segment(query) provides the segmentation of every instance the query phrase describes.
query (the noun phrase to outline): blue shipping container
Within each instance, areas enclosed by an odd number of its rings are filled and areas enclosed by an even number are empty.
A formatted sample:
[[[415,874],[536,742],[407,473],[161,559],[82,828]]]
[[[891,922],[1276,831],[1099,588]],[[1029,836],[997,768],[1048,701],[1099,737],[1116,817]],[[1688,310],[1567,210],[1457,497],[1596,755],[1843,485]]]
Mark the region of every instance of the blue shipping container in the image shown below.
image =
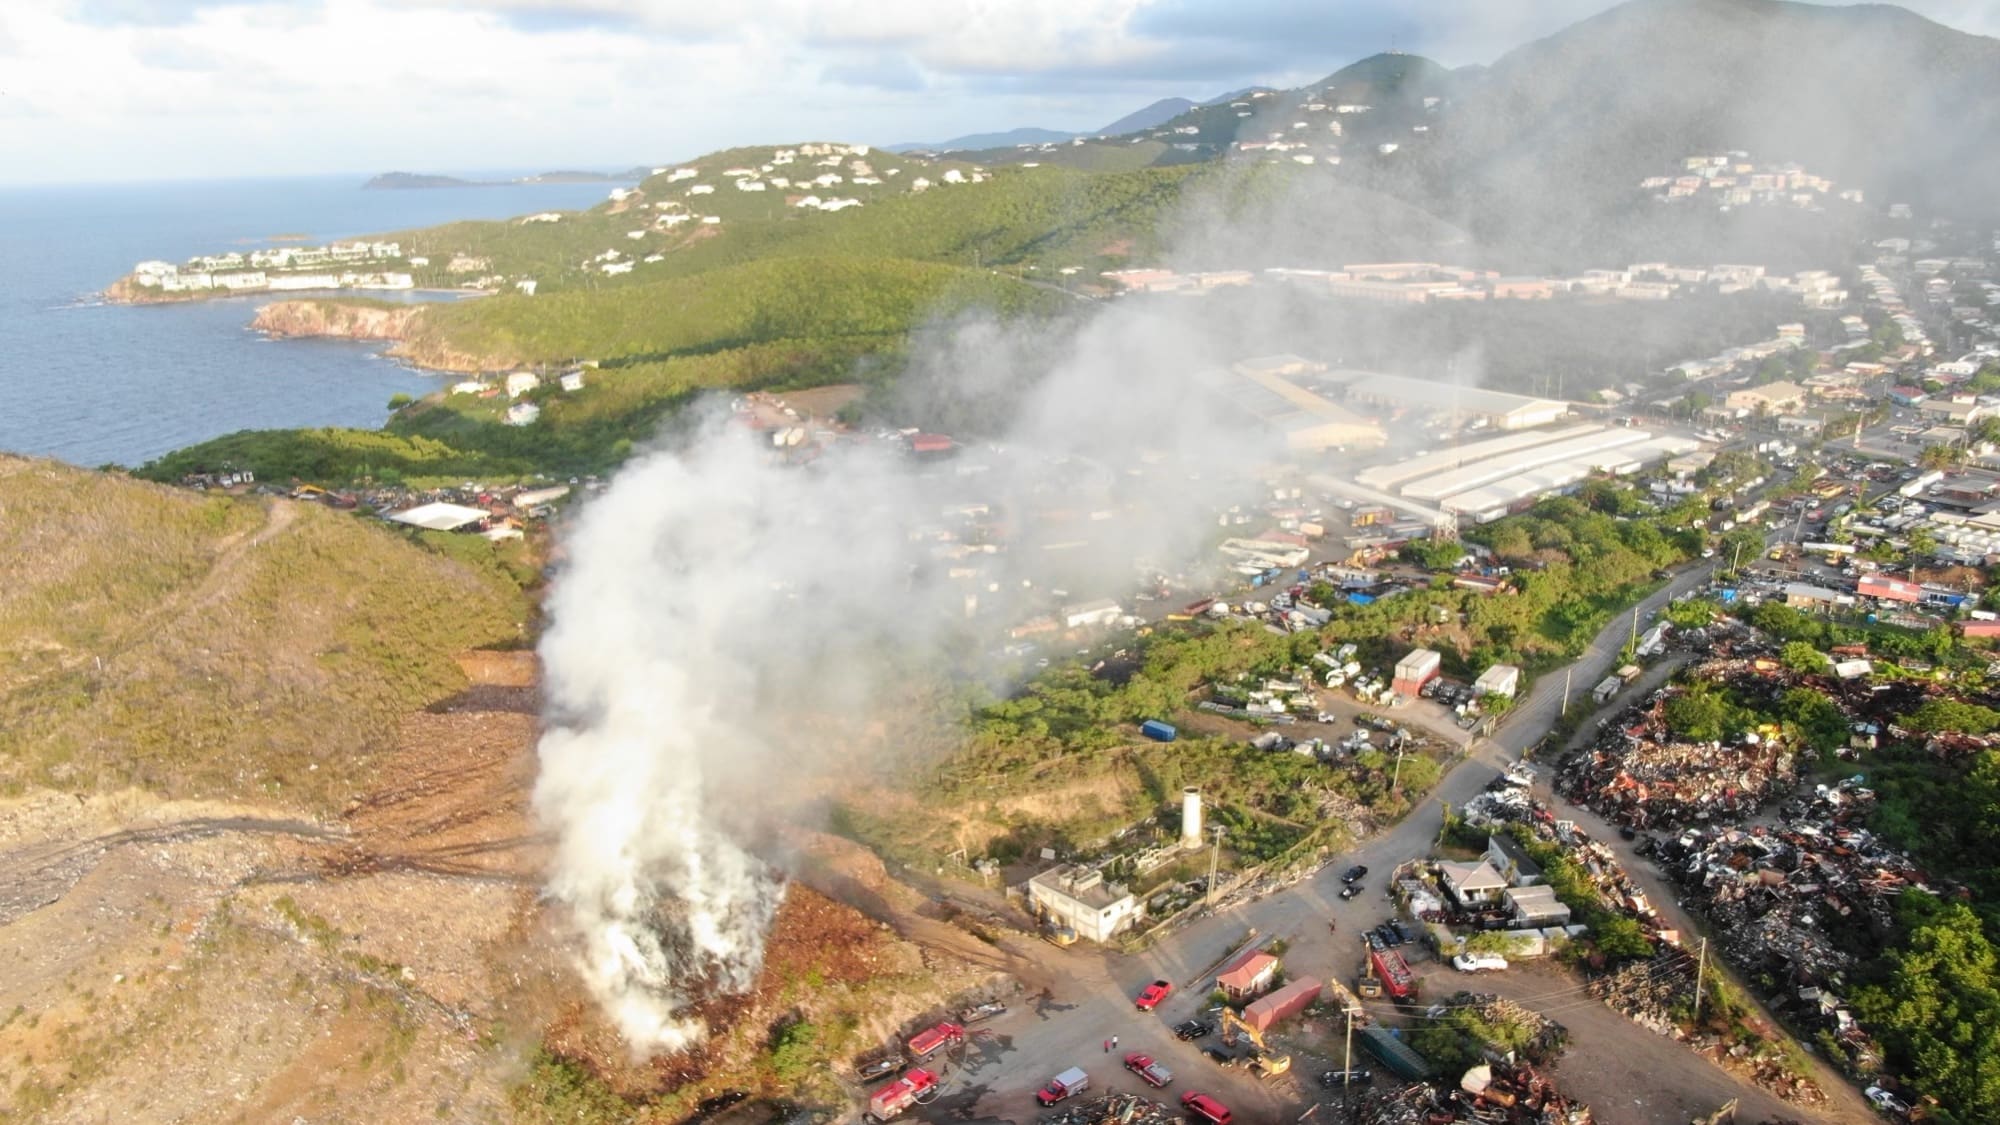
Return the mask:
[[[1141,733],[1151,739],[1163,742],[1173,742],[1177,737],[1177,730],[1174,726],[1158,720],[1147,720],[1141,724]]]

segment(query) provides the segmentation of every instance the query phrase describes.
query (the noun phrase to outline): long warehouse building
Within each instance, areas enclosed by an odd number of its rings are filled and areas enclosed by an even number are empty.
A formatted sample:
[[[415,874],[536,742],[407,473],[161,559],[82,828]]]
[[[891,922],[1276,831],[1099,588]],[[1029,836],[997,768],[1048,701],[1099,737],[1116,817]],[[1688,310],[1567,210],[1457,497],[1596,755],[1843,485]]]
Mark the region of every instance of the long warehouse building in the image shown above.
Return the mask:
[[[1403,494],[1419,500],[1435,501],[1501,481],[1543,466],[1596,457],[1610,450],[1647,441],[1653,436],[1649,431],[1630,429],[1608,429],[1599,432],[1494,457],[1412,482],[1401,489]]]
[[[1370,467],[1355,474],[1356,482],[1378,489],[1391,489],[1407,482],[1503,454],[1605,431],[1607,427],[1597,424],[1582,424],[1558,429],[1515,433],[1440,450],[1388,464]]]
[[[1459,418],[1483,419],[1496,430],[1521,430],[1552,423],[1569,413],[1569,403],[1466,386],[1446,381],[1420,379],[1367,371],[1340,369],[1319,376],[1317,382],[1345,385],[1348,399],[1446,414]]]
[[[1439,504],[1446,511],[1481,523],[1502,517],[1520,502],[1569,489],[1598,471],[1621,475],[1637,471],[1648,463],[1663,460],[1696,446],[1690,439],[1669,435],[1595,452],[1509,474],[1508,478],[1445,497]]]

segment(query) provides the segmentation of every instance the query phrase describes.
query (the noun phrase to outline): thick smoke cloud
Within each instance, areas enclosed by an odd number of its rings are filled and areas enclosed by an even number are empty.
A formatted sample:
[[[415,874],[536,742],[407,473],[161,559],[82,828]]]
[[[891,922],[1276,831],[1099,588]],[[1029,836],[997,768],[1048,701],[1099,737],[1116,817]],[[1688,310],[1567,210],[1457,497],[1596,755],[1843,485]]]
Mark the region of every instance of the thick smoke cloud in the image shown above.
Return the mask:
[[[916,462],[891,441],[837,442],[810,464],[789,463],[719,406],[669,446],[635,460],[584,510],[565,543],[569,560],[550,597],[552,625],[542,644],[550,707],[535,808],[559,836],[550,891],[573,912],[583,978],[636,1052],[676,1051],[704,1034],[691,1009],[699,996],[748,988],[760,968],[763,937],[783,894],[771,836],[828,775],[858,768],[860,725],[887,707],[897,666],[985,677],[998,629],[1052,603],[1047,577],[1058,562],[1070,598],[1129,591],[1137,559],[1183,559],[1215,524],[1205,507],[1266,454],[1256,435],[1226,419],[1195,376],[1239,353],[1174,319],[1134,309],[1113,309],[1052,335],[1032,336],[984,320],[943,326],[919,337],[915,369],[906,380],[912,416],[957,415],[996,437],[943,462]],[[1115,512],[1114,518],[1043,530],[1038,516],[1054,509]],[[985,533],[960,516],[983,505]]]

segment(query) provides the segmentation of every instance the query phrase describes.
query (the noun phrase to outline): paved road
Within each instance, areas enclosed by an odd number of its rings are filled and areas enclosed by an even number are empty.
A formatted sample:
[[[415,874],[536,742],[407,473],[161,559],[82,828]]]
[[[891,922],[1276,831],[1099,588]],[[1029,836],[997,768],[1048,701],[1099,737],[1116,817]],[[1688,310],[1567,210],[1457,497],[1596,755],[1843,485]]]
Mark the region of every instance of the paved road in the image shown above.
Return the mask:
[[[1081,946],[1031,954],[1057,974],[1049,998],[1017,1007],[985,1028],[967,1064],[948,1075],[948,1094],[918,1115],[926,1121],[1032,1121],[1040,1114],[1031,1092],[1062,1068],[1081,1064],[1091,1073],[1094,1094],[1108,1089],[1148,1093],[1103,1047],[1108,1036],[1119,1036],[1119,1052],[1142,1050],[1164,1061],[1177,1075],[1169,1094],[1196,1089],[1219,1096],[1246,1122],[1289,1121],[1321,1093],[1313,1079],[1316,1061],[1301,1050],[1295,1073],[1265,1085],[1239,1071],[1223,1071],[1199,1054],[1200,1045],[1175,1042],[1169,1028],[1208,1007],[1202,974],[1254,930],[1288,939],[1288,971],[1351,981],[1361,961],[1355,935],[1389,915],[1380,890],[1385,874],[1401,861],[1425,855],[1442,828],[1442,804],[1460,806],[1484,788],[1500,768],[1543,737],[1562,712],[1565,676],[1559,672],[1542,677],[1496,732],[1442,779],[1432,796],[1397,825],[1293,888],[1192,923],[1135,959]],[[1715,1066],[1675,1058],[1651,1081],[1633,1061],[1686,1052],[1621,1018],[1599,1019],[1572,984],[1524,996],[1571,1024],[1589,1021],[1592,1043],[1565,1069],[1603,1077],[1601,1067],[1622,1066],[1626,1080],[1592,1083],[1631,1095],[1618,1106],[1606,1105],[1601,1119],[1612,1125],[1674,1121],[1686,1105],[1714,1106],[1740,1096],[1747,1111],[1780,1112],[1773,1099]],[[1631,630],[1630,611],[1606,627],[1573,666],[1568,689],[1588,707],[1588,690],[1612,670]],[[1716,563],[1706,560],[1688,568],[1638,606],[1641,626],[1670,600],[1706,584]],[[1154,1014],[1135,1012],[1130,999],[1156,976],[1174,982],[1178,991]],[[1338,899],[1340,873],[1352,862],[1369,866],[1368,892],[1348,902]],[[1305,1045],[1331,1061],[1341,1046],[1335,1028],[1318,1028]],[[1464,979],[1444,967],[1419,965],[1419,972],[1449,974],[1433,989],[1456,988]]]

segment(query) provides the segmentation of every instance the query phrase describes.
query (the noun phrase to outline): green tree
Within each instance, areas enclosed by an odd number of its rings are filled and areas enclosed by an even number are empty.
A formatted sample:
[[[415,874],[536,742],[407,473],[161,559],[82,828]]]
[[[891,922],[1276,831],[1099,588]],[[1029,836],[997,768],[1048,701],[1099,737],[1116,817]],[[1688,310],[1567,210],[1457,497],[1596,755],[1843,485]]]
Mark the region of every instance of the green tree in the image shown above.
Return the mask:
[[[1653,952],[1653,946],[1636,920],[1623,915],[1607,913],[1592,924],[1591,936],[1599,952],[1611,959],[1631,959],[1649,957]]]
[[[1454,539],[1426,539],[1413,541],[1405,546],[1404,553],[1408,558],[1429,570],[1438,571],[1449,569],[1466,556],[1464,544]]]
[[[1891,1056],[1918,1091],[1938,1099],[1949,1121],[1969,1123],[2000,1120],[2000,1021],[2000,981],[1996,981],[1996,954],[1976,915],[1962,903],[1943,904],[1914,891],[1901,897],[1898,913],[1909,928],[1902,945],[1886,955],[1886,980],[1858,989],[1853,996],[1856,1012],[1879,1033]]]
[[[1780,654],[1780,661],[1785,667],[1802,674],[1820,674],[1826,672],[1828,665],[1828,658],[1812,645],[1803,641],[1789,641],[1783,647]]]
[[[1915,711],[1905,715],[1900,720],[1902,725],[1923,732],[1958,732],[1977,735],[1986,734],[2000,728],[2000,712],[1983,706],[1946,699],[1932,699],[1919,706]]]
[[[1720,741],[1738,728],[1739,720],[1735,709],[1716,685],[1705,682],[1695,682],[1687,686],[1669,699],[1664,707],[1664,718],[1669,729],[1676,737],[1689,741]]]

